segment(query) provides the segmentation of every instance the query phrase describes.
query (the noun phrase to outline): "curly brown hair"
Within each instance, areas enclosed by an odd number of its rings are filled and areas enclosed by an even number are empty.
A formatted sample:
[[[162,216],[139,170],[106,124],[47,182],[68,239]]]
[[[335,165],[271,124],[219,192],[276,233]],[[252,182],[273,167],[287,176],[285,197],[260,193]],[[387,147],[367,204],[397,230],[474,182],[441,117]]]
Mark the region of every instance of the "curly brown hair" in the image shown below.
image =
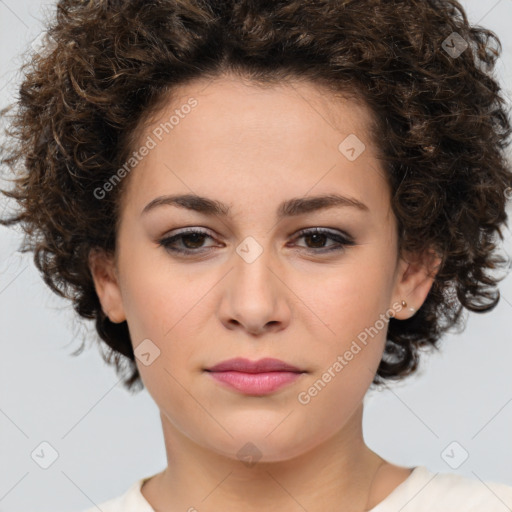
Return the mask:
[[[417,369],[420,347],[433,347],[445,331],[462,323],[462,308],[481,313],[493,309],[499,301],[498,278],[485,272],[507,266],[498,252],[496,233],[503,240],[500,226],[507,223],[507,191],[512,185],[512,171],[505,153],[512,130],[501,88],[491,73],[501,52],[501,42],[491,30],[470,25],[462,5],[452,0],[195,0],[61,0],[46,32],[52,44],[26,62],[17,105],[8,129],[9,141],[2,146],[2,161],[15,175],[13,188],[1,192],[18,202],[17,213],[0,221],[6,225],[20,223],[26,235],[22,251],[34,251],[34,261],[50,289],[71,300],[78,315],[94,320],[98,335],[108,346],[101,356],[123,376],[125,388],[142,387],[126,322],[113,324],[103,312],[92,279],[87,257],[95,247],[114,253],[122,182],[101,200],[95,193],[131,155],[133,139],[147,113],[155,109],[174,87],[201,77],[216,77],[229,70],[260,84],[272,84],[292,78],[308,80],[362,100],[375,115],[374,135],[392,192],[392,208],[398,223],[400,251],[422,251],[431,248],[443,259],[428,295],[420,310],[406,321],[390,318],[384,354],[373,383],[406,377]]]

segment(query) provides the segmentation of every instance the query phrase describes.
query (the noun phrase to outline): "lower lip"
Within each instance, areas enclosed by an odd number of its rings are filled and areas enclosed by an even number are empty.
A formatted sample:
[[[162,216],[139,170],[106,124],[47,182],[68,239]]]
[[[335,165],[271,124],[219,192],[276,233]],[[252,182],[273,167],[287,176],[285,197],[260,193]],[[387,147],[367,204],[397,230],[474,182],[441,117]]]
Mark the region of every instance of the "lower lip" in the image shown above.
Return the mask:
[[[254,373],[246,373],[235,371],[224,371],[222,372],[209,372],[213,378],[245,394],[258,395],[263,395],[271,393],[284,386],[294,381],[300,377],[301,373],[297,373],[284,371],[280,372]]]

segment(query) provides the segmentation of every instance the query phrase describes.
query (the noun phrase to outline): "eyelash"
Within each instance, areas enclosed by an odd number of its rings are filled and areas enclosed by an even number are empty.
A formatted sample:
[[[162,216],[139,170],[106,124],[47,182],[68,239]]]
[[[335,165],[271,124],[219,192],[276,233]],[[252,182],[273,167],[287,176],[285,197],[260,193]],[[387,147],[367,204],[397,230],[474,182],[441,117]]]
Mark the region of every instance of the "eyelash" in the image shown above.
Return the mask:
[[[308,228],[298,232],[294,240],[307,236],[316,235],[326,235],[328,239],[334,240],[338,244],[331,248],[325,249],[306,248],[306,250],[318,254],[324,254],[344,250],[346,246],[352,246],[356,244],[351,238],[322,228]],[[180,249],[171,245],[176,241],[181,240],[187,236],[197,234],[212,238],[207,232],[197,229],[189,229],[169,237],[165,237],[158,241],[159,245],[172,252],[187,255],[195,255],[206,252],[209,248],[206,250],[199,248],[197,250],[191,249]]]

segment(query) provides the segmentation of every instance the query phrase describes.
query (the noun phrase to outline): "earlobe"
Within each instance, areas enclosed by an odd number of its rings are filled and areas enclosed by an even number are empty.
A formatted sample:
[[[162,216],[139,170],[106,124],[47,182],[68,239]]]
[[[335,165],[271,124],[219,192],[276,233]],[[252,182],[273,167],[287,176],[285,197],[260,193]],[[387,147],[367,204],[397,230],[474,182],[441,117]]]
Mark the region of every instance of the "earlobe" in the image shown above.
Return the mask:
[[[395,288],[393,296],[393,304],[398,303],[398,310],[394,317],[403,320],[410,318],[420,309],[426,298],[431,288],[441,264],[442,258],[431,250],[418,257],[418,255],[413,256],[409,255],[406,259],[401,259],[399,266],[399,270],[396,277]]]
[[[93,280],[96,292],[100,301],[104,313],[113,323],[120,323],[126,320],[123,306],[121,293],[116,272],[114,259],[113,255],[97,249],[92,249],[89,255],[89,266]]]

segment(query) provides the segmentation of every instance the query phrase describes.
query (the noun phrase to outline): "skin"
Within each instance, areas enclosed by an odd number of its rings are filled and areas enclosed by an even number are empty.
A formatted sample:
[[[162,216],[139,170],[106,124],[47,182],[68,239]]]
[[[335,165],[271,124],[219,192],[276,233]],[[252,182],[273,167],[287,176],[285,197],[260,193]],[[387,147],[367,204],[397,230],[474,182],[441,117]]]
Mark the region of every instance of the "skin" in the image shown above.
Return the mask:
[[[198,80],[181,87],[139,132],[136,148],[192,96],[199,102],[125,178],[115,257],[97,251],[91,253],[90,264],[101,306],[113,322],[127,321],[134,349],[146,338],[159,348],[161,354],[148,366],[135,359],[145,386],[159,408],[169,467],[145,482],[141,492],[155,510],[247,511],[370,510],[407,478],[413,469],[390,464],[367,447],[362,436],[363,400],[381,360],[386,337],[387,323],[306,406],[298,401],[298,394],[309,389],[362,332],[403,299],[418,310],[428,294],[435,274],[427,273],[432,256],[410,254],[398,257],[396,220],[390,207],[390,191],[369,131],[371,112],[353,100],[337,98],[311,82],[293,82],[262,88],[229,74],[210,81]],[[263,357],[277,357],[305,371],[296,381],[264,397],[244,395],[215,381],[204,369],[234,356],[257,360]],[[359,199],[370,209],[366,212],[347,206],[315,211],[276,221],[277,206],[286,199],[333,193]],[[229,217],[211,216],[164,204],[142,213],[147,203],[162,195],[191,193],[218,200],[232,208]],[[188,257],[174,253],[159,244],[160,239],[190,226],[207,232],[213,238],[178,240],[174,245],[200,252]],[[322,255],[320,249],[337,245],[329,237],[296,236],[298,230],[317,227],[348,233],[356,243]],[[355,134],[367,148],[352,162],[337,147],[349,134]],[[249,264],[235,250],[249,236],[256,240],[263,252]],[[260,458],[251,466],[240,460],[237,453],[248,441],[257,447]],[[414,314],[400,306],[394,315],[399,321]]]

